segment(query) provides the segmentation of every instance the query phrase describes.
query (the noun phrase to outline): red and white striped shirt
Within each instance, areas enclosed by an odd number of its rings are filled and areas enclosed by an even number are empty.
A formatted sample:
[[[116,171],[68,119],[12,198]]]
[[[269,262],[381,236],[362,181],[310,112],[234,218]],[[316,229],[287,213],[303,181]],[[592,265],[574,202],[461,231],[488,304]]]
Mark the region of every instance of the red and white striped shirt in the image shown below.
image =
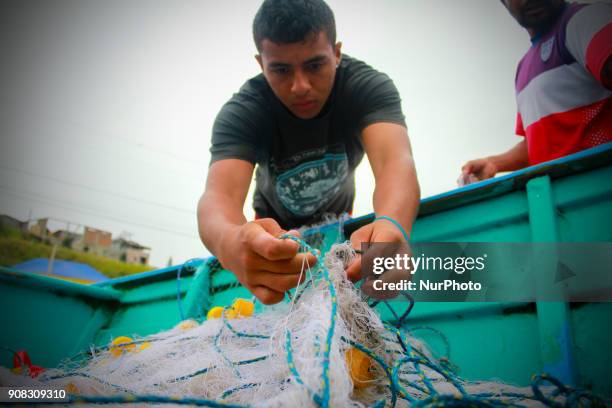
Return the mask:
[[[530,164],[535,164],[557,158],[604,143],[612,141],[612,92],[603,86],[601,75],[605,63],[612,53],[612,6],[608,4],[581,5],[570,2],[565,8],[555,24],[546,34],[532,41],[533,45],[519,63],[516,78],[516,94],[518,109],[516,133],[526,137]]]

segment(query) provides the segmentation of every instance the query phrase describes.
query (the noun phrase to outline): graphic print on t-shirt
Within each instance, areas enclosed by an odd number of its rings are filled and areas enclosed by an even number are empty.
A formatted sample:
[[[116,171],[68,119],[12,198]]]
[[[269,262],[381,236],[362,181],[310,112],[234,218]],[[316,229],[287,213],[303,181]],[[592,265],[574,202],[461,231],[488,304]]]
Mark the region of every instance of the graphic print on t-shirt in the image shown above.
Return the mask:
[[[279,175],[276,180],[276,191],[279,199],[286,209],[298,216],[310,216],[330,201],[337,194],[348,175],[348,159],[346,153],[326,154],[320,159],[303,163],[296,167]]]

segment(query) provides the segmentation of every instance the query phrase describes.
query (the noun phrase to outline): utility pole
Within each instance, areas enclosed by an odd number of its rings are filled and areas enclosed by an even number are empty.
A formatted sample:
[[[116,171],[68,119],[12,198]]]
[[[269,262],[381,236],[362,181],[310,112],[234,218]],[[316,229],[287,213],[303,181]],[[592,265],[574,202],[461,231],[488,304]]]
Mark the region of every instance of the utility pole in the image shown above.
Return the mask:
[[[57,250],[58,244],[56,239],[53,239],[53,245],[51,254],[48,265],[48,274],[52,274],[53,272],[53,266]]]
[[[31,224],[33,212],[31,208],[30,208],[28,212],[27,224],[25,225],[27,226],[26,229],[28,231],[26,231],[29,235],[30,226],[30,222]]]

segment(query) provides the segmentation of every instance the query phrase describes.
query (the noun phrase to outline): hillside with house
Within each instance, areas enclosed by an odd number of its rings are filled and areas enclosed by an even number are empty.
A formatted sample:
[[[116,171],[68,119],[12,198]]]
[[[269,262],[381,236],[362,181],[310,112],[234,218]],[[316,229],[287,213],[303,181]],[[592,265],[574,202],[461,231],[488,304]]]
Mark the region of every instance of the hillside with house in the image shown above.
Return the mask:
[[[85,271],[85,264],[109,278],[123,276],[154,269],[149,264],[150,248],[132,240],[127,232],[116,237],[110,232],[88,226],[47,218],[43,218],[31,221],[23,221],[7,215],[0,215],[0,266],[30,268],[39,267],[47,270],[40,272],[51,276],[59,272],[60,260],[81,264],[81,270]],[[91,282],[95,279],[82,279],[66,277],[70,280]],[[64,227],[52,229],[52,224],[65,226]],[[89,271],[87,276],[93,276],[93,272]]]

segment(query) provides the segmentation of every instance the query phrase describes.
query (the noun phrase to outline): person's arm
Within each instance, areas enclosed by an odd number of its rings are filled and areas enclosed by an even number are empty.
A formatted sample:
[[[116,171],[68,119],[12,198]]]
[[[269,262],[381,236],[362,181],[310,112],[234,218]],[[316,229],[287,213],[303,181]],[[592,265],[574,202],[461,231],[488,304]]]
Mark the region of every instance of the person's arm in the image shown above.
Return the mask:
[[[237,159],[228,159],[215,162],[209,168],[205,191],[198,204],[198,224],[200,236],[205,246],[221,260],[222,238],[225,234],[247,222],[242,211],[254,169],[254,165],[246,161]]]
[[[209,168],[205,192],[200,199],[197,212],[200,237],[205,246],[217,257],[224,268],[232,271],[240,282],[264,304],[277,303],[283,299],[284,292],[296,286],[306,275],[300,273],[305,265],[313,265],[317,260],[310,254],[298,254],[298,244],[290,240],[277,238],[284,232],[276,221],[268,218],[247,222],[242,211],[255,165],[247,161],[236,159],[224,159],[214,162]]]
[[[406,128],[400,125],[392,123],[375,123],[363,129],[363,144],[374,175],[376,184],[373,199],[374,210],[377,216],[387,216],[399,222],[409,236],[411,232],[412,226],[417,214],[420,200],[420,190]],[[378,220],[355,231],[350,238],[353,248],[359,249],[361,242],[405,242],[402,232],[393,224],[387,220]],[[359,260],[348,267],[347,274],[349,278],[355,280],[360,277],[361,264]]]
[[[595,79],[608,89],[612,89],[612,4],[600,2],[588,5],[584,7],[571,17],[566,26],[565,44],[567,49],[577,62],[593,75]]]
[[[493,177],[499,172],[514,171],[529,166],[527,146],[525,140],[523,140],[507,151],[501,154],[473,160],[466,163],[462,168],[462,174],[465,176],[473,176],[480,180],[488,179]]]

